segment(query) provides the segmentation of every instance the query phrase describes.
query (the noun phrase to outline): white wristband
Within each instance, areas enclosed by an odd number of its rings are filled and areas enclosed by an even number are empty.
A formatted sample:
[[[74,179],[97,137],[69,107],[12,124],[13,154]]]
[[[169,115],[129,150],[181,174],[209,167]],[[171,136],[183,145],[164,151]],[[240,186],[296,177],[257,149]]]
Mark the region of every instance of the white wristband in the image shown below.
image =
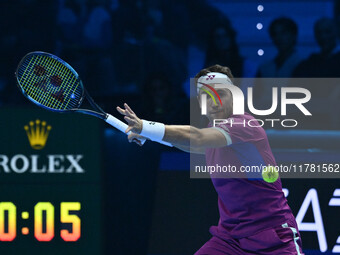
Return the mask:
[[[154,122],[152,121],[142,120],[143,122],[143,126],[142,130],[140,134],[141,136],[146,137],[155,142],[171,147],[173,147],[174,146],[170,143],[166,142],[162,140],[164,136],[165,132],[165,125],[162,123]]]
[[[143,122],[143,127],[141,132],[140,135],[148,138],[153,141],[158,141],[156,142],[162,141],[163,138],[165,133],[165,125],[162,123],[154,122],[152,121],[142,120]]]

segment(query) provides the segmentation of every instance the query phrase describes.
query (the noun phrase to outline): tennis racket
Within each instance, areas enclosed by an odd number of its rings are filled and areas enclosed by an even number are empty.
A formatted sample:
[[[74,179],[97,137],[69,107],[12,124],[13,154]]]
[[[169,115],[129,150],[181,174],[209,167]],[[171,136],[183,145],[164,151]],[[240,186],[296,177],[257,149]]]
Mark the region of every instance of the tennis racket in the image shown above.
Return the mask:
[[[106,121],[106,122],[124,133],[128,126],[123,122],[111,115],[103,111],[94,101],[85,89],[79,76],[75,70],[71,66],[61,59],[51,54],[37,51],[29,53],[20,61],[15,74],[19,88],[26,98],[37,105],[45,109],[57,112],[76,112],[93,116]],[[79,108],[86,97],[93,110]],[[146,141],[144,139],[137,140],[142,144]]]

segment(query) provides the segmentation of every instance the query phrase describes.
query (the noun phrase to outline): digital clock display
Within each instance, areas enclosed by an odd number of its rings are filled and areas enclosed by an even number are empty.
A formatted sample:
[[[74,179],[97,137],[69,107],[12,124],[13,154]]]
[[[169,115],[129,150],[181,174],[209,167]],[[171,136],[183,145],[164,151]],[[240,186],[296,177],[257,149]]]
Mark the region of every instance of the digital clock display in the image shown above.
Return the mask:
[[[0,248],[1,254],[73,254],[102,254],[102,246],[101,165],[101,138],[102,132],[99,120],[90,117],[77,115],[64,115],[35,109],[0,110],[1,118],[6,121],[6,125],[0,125],[0,133],[7,134],[0,137],[1,148],[0,153]]]
[[[55,236],[55,206],[48,202],[38,202],[34,207],[34,236],[38,241],[47,242],[52,240]],[[17,227],[17,218],[19,214],[23,220],[28,220],[30,216],[28,211],[24,211],[18,214],[16,205],[12,202],[0,202],[0,241],[4,241],[8,242],[13,241],[16,237],[18,232]],[[60,205],[60,223],[68,223],[72,225],[72,230],[64,229],[60,230],[60,236],[64,241],[71,242],[77,241],[81,235],[81,220],[78,216],[82,205],[78,202],[62,202]],[[21,230],[22,235],[28,235],[30,231],[28,227],[23,227]],[[71,211],[75,213],[71,215]]]

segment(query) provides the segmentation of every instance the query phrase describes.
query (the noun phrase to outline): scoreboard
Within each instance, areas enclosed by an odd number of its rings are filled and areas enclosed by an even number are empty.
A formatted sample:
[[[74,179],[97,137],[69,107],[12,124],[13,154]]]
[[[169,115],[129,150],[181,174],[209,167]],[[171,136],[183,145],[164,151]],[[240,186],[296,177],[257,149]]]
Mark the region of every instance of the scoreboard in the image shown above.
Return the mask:
[[[64,114],[52,113],[35,109],[2,109],[0,114],[0,249],[2,254],[102,254],[101,189],[101,137],[100,123],[94,118],[72,114]]]

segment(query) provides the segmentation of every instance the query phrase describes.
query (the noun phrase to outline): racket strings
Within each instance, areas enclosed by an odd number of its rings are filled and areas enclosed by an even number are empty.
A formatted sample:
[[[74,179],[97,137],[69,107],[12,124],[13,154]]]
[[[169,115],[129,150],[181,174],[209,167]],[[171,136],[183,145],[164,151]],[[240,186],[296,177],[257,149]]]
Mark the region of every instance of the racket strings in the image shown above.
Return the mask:
[[[71,109],[79,106],[83,93],[83,89],[78,78],[66,65],[51,57],[43,55],[33,54],[27,56],[19,67],[17,73],[19,84],[25,93],[34,100],[46,107],[59,110]]]
[[[46,104],[48,99],[47,95],[49,95],[47,93],[38,95],[37,90],[40,88],[45,91],[46,82],[46,78],[42,79],[41,80],[41,75],[44,75],[44,68],[41,66],[45,66],[48,59],[41,59],[40,55],[38,60],[37,58],[32,64],[31,68],[35,68],[37,69],[35,74],[27,77],[27,84],[33,84],[33,86],[27,87],[27,94],[30,95],[34,95],[34,99],[36,100],[39,95],[40,103],[44,105]],[[26,67],[30,68],[30,65]],[[40,61],[40,66],[39,64]]]
[[[48,58],[44,58],[41,56],[36,57],[32,57],[33,62],[30,60],[30,64],[26,66],[26,70],[30,70],[27,73],[31,74],[24,80],[20,79],[20,82],[23,86],[27,94],[40,103],[44,105],[49,107],[51,102],[50,98],[49,93],[41,93],[47,90],[46,72],[50,72],[49,67],[51,64]],[[56,89],[53,90],[48,92],[52,93],[51,94],[55,93]]]

